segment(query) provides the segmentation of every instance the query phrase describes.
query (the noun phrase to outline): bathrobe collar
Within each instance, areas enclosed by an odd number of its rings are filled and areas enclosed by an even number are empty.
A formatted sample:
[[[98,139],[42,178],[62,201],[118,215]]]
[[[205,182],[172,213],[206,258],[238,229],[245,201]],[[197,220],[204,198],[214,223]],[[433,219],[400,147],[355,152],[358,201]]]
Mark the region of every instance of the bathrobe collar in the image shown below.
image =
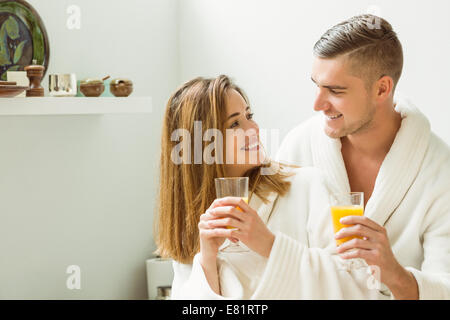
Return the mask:
[[[253,209],[257,211],[257,212],[260,217],[264,222],[267,225],[270,219],[273,207],[275,203],[278,198],[278,193],[274,192],[270,192],[266,198],[268,203],[264,203],[261,198],[259,198],[255,193],[252,197],[249,204]]]

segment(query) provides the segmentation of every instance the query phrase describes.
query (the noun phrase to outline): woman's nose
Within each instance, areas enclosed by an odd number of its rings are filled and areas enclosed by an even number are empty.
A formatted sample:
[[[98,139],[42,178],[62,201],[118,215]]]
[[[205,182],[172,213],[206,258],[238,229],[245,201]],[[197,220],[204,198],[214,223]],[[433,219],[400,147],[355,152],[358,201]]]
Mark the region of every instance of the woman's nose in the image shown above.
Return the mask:
[[[257,135],[259,135],[259,128],[258,124],[254,121],[249,121],[247,126],[246,131],[249,130],[250,130],[256,134]]]

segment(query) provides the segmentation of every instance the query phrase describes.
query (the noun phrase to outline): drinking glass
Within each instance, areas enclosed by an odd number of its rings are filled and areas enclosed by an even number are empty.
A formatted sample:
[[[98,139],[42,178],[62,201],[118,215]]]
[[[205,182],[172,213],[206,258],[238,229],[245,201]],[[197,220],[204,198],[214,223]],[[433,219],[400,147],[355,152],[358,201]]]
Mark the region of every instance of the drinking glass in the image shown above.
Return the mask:
[[[232,177],[230,178],[216,178],[215,181],[216,194],[217,198],[229,197],[239,197],[243,199],[248,204],[248,191],[249,177]],[[242,252],[246,252],[250,250],[242,245],[239,241],[236,243],[231,242],[229,239],[225,239],[225,244],[221,247],[220,252],[231,252],[235,253]],[[232,230],[234,227],[225,227]],[[235,207],[240,211],[242,211],[239,207]]]
[[[364,216],[364,192],[350,192],[348,193],[338,193],[331,195],[330,199],[331,207],[331,214],[334,231],[335,234],[343,228],[350,226],[348,225],[344,225],[340,223],[340,219],[347,216]],[[359,259],[352,259],[346,260],[344,264],[346,268],[353,268],[360,267],[362,262],[364,266],[363,260],[358,258]],[[347,237],[336,240],[336,245],[339,246],[345,242],[357,237]]]

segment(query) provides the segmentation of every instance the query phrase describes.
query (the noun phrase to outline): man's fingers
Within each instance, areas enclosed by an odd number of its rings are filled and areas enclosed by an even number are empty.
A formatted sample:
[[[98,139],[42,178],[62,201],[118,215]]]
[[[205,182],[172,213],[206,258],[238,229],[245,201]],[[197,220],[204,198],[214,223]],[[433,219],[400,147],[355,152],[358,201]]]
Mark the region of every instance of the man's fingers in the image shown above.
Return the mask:
[[[336,239],[340,239],[348,237],[358,236],[363,238],[363,237],[367,238],[368,241],[372,241],[377,238],[377,233],[372,229],[366,226],[359,224],[351,226],[342,229],[338,232],[336,233],[335,238]]]
[[[340,254],[352,249],[364,249],[369,250],[373,248],[373,243],[369,241],[356,238],[351,240],[350,240],[337,247],[337,253],[339,253]]]
[[[364,216],[346,216],[340,220],[341,223],[345,225],[353,225],[360,224],[365,226],[375,231],[380,232],[384,231],[384,227],[381,226],[372,220]]]
[[[359,258],[363,259],[367,261],[370,257],[370,250],[362,249],[355,249],[355,250],[344,252],[346,253],[340,254],[340,257],[343,259],[354,259]]]

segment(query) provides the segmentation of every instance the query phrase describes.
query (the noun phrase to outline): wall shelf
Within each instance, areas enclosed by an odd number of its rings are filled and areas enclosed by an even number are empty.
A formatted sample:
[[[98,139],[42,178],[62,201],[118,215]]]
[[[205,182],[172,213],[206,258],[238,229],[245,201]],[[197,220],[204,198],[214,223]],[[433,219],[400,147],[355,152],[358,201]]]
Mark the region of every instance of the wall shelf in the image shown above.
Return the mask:
[[[110,97],[98,97],[94,98],[80,97],[43,97],[41,98],[0,98],[0,116],[39,115],[78,115],[111,114],[123,114],[152,113],[152,101],[151,97],[128,97],[124,98]]]

